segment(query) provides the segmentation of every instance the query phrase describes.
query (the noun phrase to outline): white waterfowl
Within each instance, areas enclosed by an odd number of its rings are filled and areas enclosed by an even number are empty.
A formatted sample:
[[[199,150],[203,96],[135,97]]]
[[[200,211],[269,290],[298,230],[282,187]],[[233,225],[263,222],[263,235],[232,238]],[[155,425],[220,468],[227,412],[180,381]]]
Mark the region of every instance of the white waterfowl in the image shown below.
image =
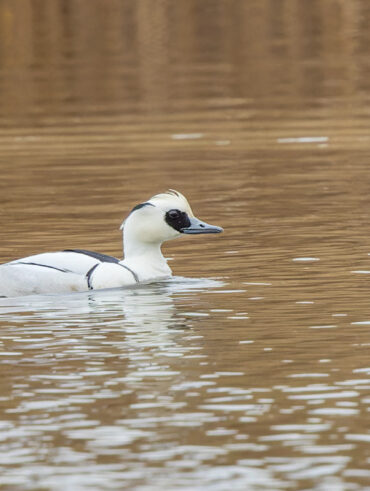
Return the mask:
[[[164,241],[174,239],[184,234],[221,233],[223,228],[210,225],[197,219],[194,215],[186,198],[178,191],[171,190],[154,196],[147,201],[135,206],[122,224],[124,252],[124,260],[119,260],[114,257],[81,249],[68,250],[37,254],[0,265],[0,297],[11,297],[38,294],[50,294],[120,287],[161,280],[171,276],[172,272],[161,252],[161,246]]]

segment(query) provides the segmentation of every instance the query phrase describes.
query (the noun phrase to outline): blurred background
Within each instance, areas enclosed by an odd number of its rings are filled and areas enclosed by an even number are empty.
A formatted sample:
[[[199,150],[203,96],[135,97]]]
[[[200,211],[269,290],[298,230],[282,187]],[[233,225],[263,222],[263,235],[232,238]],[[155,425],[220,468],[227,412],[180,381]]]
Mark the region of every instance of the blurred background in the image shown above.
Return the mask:
[[[184,278],[167,289],[144,290],[139,294],[65,298],[0,306],[2,331],[0,357],[2,370],[0,440],[2,453],[0,483],[8,489],[141,489],[230,490],[311,489],[337,491],[369,489],[369,392],[370,256],[370,1],[360,0],[0,0],[0,262],[52,249],[85,248],[122,257],[120,225],[131,207],[170,187],[186,194],[197,217],[225,228],[222,237],[188,237],[164,246],[176,276],[214,279],[191,288]]]
[[[368,202],[367,167],[362,165],[369,146],[368,121],[369,109],[368,2],[360,0],[264,0],[258,1],[224,0],[181,1],[161,0],[51,0],[2,0],[0,7],[0,110],[1,220],[8,230],[1,239],[3,260],[62,242],[68,233],[68,242],[86,242],[87,236],[93,247],[106,248],[108,253],[121,253],[115,230],[130,206],[170,186],[188,195],[196,207],[199,202],[210,219],[221,213],[224,226],[230,217],[241,219],[261,213],[265,219],[299,214],[299,220],[323,208],[323,194],[342,195],[334,211],[347,199],[362,215]],[[339,175],[357,191],[352,194],[338,182]],[[88,214],[100,225],[92,237]],[[22,227],[23,244],[11,238]],[[250,198],[261,200],[250,209]]]
[[[338,0],[263,0],[259,1],[217,0],[187,1],[151,0],[90,0],[54,0],[50,2],[25,0],[15,2],[3,0],[1,4],[1,99],[4,123],[8,126],[17,122],[41,123],[48,116],[95,116],[154,115],[210,110],[224,115],[225,123],[231,116],[226,109],[251,107],[250,119],[257,119],[257,110],[270,109],[270,118],[277,119],[277,110],[285,108],[284,119],[288,119],[288,110],[322,109],[322,117],[336,113],[337,117],[349,117],[355,108],[359,109],[368,89],[367,62],[369,35],[367,30],[369,11],[367,2],[356,0],[349,2]],[[338,98],[345,98],[348,104],[334,105]],[[324,109],[333,111],[325,114]]]

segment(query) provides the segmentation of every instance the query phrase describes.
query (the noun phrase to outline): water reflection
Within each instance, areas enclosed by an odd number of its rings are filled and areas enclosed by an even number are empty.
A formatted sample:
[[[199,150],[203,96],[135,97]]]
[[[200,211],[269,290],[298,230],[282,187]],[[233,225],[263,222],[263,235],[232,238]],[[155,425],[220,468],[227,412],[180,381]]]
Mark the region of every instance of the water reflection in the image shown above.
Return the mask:
[[[228,361],[227,324],[219,332],[220,318],[229,323],[248,322],[248,317],[235,315],[234,309],[216,308],[218,299],[230,292],[221,281],[175,278],[170,282],[127,290],[111,290],[60,296],[42,296],[1,300],[2,338],[1,360],[2,364],[1,399],[4,411],[0,429],[1,467],[0,484],[28,487],[30,481],[57,489],[67,486],[80,489],[113,487],[125,481],[131,487],[141,482],[145,488],[154,479],[156,486],[169,486],[175,481],[185,488],[202,478],[202,489],[212,486],[223,490],[231,478],[237,489],[256,486],[266,489],[286,489],[291,481],[304,481],[319,478],[331,486],[331,476],[349,467],[349,453],[358,454],[367,440],[363,432],[348,431],[348,418],[358,414],[370,381],[362,375],[347,380],[335,373],[308,373],[303,366],[284,379],[290,383],[278,384],[281,375],[271,375],[263,381],[249,376],[254,364],[267,363],[266,355],[257,356],[253,346],[260,341],[256,333],[248,343],[241,339],[233,361]],[[324,383],[313,381],[318,375],[327,377]]]

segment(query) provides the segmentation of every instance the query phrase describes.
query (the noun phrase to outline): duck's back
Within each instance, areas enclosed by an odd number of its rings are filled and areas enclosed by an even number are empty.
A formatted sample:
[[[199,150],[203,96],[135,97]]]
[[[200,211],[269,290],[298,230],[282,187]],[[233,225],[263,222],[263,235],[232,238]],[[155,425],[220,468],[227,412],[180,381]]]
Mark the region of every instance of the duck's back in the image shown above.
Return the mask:
[[[78,274],[87,274],[90,268],[98,264],[105,262],[118,263],[119,259],[107,255],[80,249],[75,249],[56,252],[43,253],[19,259],[6,264],[7,265],[31,264],[37,266],[64,270]]]

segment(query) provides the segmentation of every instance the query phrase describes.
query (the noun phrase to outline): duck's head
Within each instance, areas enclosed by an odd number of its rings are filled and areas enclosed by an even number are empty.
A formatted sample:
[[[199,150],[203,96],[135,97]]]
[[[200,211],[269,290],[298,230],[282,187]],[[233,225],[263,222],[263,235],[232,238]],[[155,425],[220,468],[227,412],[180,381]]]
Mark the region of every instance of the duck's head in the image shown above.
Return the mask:
[[[223,231],[221,227],[210,225],[202,221],[195,217],[187,200],[181,193],[173,190],[168,190],[167,192],[155,195],[147,201],[139,204],[133,208],[129,215],[123,223],[121,227],[124,231],[125,237],[129,237],[137,242],[148,243],[161,243],[167,240],[173,239],[185,234],[196,234],[219,233]]]

